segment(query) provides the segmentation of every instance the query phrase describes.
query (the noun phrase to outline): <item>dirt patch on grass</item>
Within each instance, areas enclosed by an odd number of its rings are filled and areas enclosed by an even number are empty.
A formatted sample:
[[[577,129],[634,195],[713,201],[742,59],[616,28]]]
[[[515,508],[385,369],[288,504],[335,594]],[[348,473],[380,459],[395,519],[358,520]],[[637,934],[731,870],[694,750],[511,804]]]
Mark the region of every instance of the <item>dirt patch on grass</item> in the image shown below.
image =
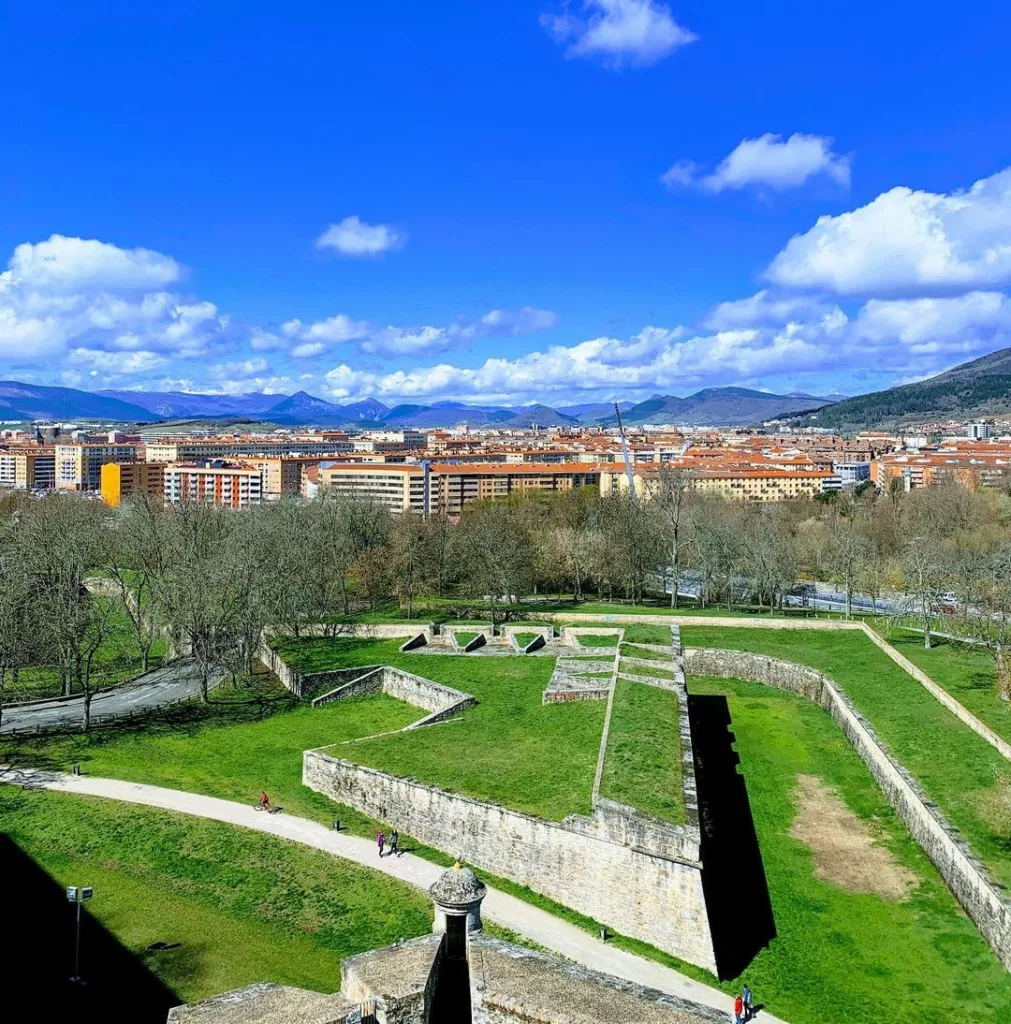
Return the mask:
[[[808,846],[814,853],[816,877],[852,892],[876,894],[886,899],[901,901],[907,897],[917,883],[916,877],[895,859],[891,852],[876,843],[866,823],[848,808],[834,789],[815,776],[799,775],[795,795],[797,813],[790,834]]]

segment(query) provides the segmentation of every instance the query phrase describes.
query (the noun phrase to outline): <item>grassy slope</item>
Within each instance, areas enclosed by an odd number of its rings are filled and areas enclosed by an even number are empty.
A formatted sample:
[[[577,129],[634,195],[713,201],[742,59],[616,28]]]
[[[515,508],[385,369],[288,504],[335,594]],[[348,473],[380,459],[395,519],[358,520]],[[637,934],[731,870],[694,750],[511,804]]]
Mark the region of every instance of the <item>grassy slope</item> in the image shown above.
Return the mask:
[[[681,756],[677,701],[673,692],[642,684],[619,680],[616,687],[606,754],[601,782],[601,795],[638,808],[657,817],[679,824],[684,824],[684,805],[681,793]]]
[[[95,886],[95,898],[88,909],[185,1002],[259,981],[269,980],[328,992],[340,988],[340,958],[428,932],[432,924],[428,897],[407,885],[345,861],[267,836],[222,824],[89,798],[1,787],[0,826],[60,884],[86,882]],[[155,942],[182,943],[179,949],[145,954],[146,947]]]
[[[170,711],[143,730],[100,730],[87,735],[72,735],[0,744],[10,763],[39,764],[64,771],[79,762],[86,774],[114,777],[254,803],[263,789],[289,812],[329,824],[336,805],[303,786],[301,779],[302,751],[333,742],[402,727],[417,719],[418,710],[381,694],[313,709],[307,704],[295,705],[282,698],[253,705],[187,705]],[[364,834],[370,832],[371,821],[342,810],[342,821]]]
[[[995,694],[995,671],[993,661],[987,653],[966,644],[935,640],[931,650],[924,649],[922,636],[901,631],[897,631],[886,637],[891,644],[1003,738],[1011,742],[1011,703],[1000,700]]]
[[[554,820],[571,813],[588,813],[605,708],[602,702],[543,705],[540,698],[554,668],[553,658],[480,658],[444,655],[400,654],[397,641],[315,639],[286,641],[278,649],[300,670],[358,664],[391,664],[475,695],[480,703],[443,726],[354,743],[353,747],[331,751],[361,763]]]
[[[951,714],[930,694],[860,633],[850,632],[783,631],[690,626],[681,631],[685,646],[720,647],[752,651],[801,663],[820,669],[836,680],[898,759],[915,777],[953,825],[960,829],[996,879],[1011,886],[1011,864],[1007,838],[995,834],[980,812],[980,800],[994,782],[995,772],[1007,766],[1000,754]]]
[[[756,992],[756,1001],[769,1001],[771,1011],[795,1024],[831,1020],[840,1024],[895,1024],[933,1019],[975,1023],[1003,1019],[1011,1010],[1011,980],[961,910],[926,857],[898,819],[842,733],[822,709],[798,697],[755,684],[689,678],[692,693],[726,693],[769,886],[778,934],[771,946],[760,953],[744,975]],[[811,851],[789,835],[795,812],[793,793],[797,774],[816,775],[835,788],[850,809],[867,823],[872,833],[920,882],[906,902],[887,901],[875,895],[850,893],[815,876]]]

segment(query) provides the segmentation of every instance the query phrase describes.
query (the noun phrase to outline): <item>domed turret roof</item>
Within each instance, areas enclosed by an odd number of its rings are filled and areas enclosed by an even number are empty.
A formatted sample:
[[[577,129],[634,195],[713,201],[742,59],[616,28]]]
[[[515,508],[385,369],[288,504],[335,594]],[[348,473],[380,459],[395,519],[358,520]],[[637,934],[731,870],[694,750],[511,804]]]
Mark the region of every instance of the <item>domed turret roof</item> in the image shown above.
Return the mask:
[[[431,896],[435,902],[444,906],[454,906],[465,907],[483,899],[487,891],[486,886],[476,878],[472,870],[457,865],[447,870],[429,890]]]

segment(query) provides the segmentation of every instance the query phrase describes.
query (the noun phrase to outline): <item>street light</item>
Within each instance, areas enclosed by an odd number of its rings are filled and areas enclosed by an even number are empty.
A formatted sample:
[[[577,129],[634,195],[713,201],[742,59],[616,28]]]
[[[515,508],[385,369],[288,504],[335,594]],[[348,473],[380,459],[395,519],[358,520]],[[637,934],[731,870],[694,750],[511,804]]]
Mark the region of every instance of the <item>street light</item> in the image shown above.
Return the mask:
[[[76,916],[74,962],[73,973],[70,978],[71,983],[80,983],[82,980],[79,973],[80,933],[81,915],[81,907],[83,903],[91,900],[93,896],[93,887],[89,886],[80,887],[76,886],[68,886],[66,892],[68,902],[76,905]]]

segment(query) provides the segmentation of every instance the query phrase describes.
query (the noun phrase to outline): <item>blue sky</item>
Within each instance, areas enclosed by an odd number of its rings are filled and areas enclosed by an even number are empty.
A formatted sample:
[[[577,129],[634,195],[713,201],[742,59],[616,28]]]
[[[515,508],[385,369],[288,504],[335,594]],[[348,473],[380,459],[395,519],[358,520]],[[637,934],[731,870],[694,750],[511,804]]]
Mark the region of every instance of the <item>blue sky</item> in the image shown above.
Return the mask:
[[[5,99],[0,165],[0,368],[5,377],[85,387],[291,392],[301,388],[330,399],[544,401],[555,405],[735,383],[780,390],[860,392],[927,375],[1011,341],[1011,141],[1006,46],[1011,14],[1006,4],[983,2],[960,13],[930,2],[756,4],[611,0],[341,4],[37,2],[0,9],[0,88]]]

